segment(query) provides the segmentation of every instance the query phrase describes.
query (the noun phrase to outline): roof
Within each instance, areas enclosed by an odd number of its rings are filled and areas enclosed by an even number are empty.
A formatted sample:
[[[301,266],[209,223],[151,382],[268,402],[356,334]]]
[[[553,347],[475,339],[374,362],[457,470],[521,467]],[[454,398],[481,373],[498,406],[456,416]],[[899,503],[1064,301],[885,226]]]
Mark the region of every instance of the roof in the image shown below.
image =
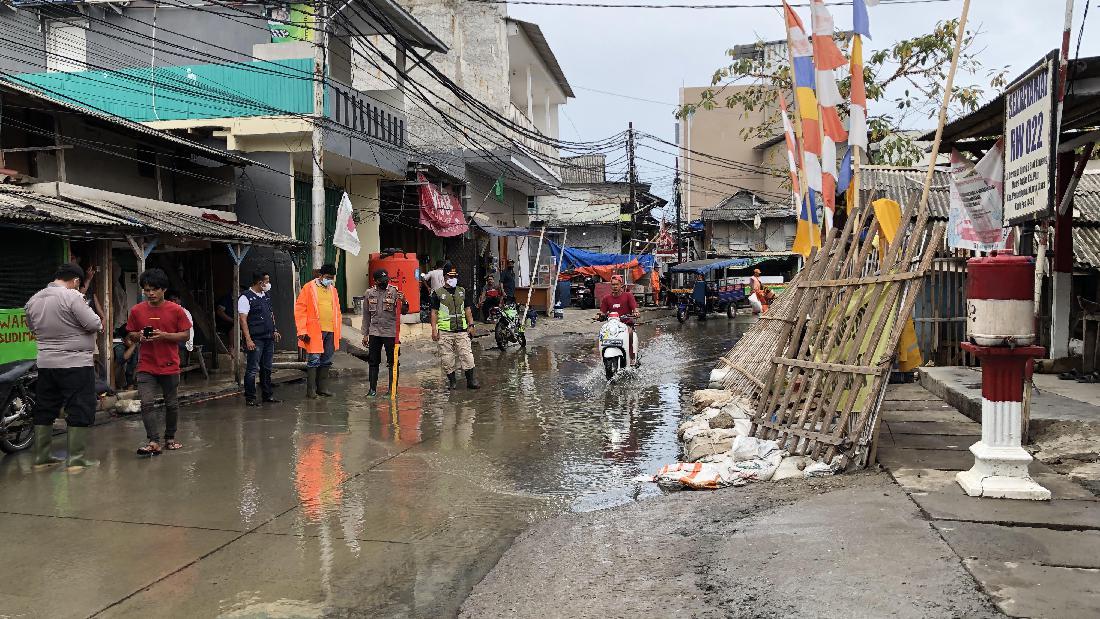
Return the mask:
[[[355,0],[358,10],[348,12],[347,17],[353,20],[361,20],[367,24],[367,28],[357,27],[353,34],[370,34],[367,30],[375,30],[377,34],[394,34],[403,39],[407,45],[446,54],[449,48],[433,33],[395,0]],[[350,1],[342,4],[342,8],[352,3]]]
[[[305,246],[302,242],[269,230],[218,217],[215,211],[201,215],[164,210],[142,209],[105,200],[78,200],[66,197],[49,196],[18,186],[0,185],[0,226],[21,227],[46,230],[66,237],[97,238],[121,238],[127,235],[145,235],[166,234],[219,242],[238,242],[269,246],[292,247]]]
[[[790,204],[775,204],[764,200],[754,193],[747,190],[742,190],[726,198],[715,207],[702,210],[701,215],[704,221],[752,221],[758,216],[763,219],[782,219],[795,217]]]
[[[903,205],[916,202],[920,199],[927,169],[885,167],[881,166],[861,166],[860,171],[861,199],[865,204],[880,198],[890,198]],[[929,213],[933,219],[946,220],[949,214],[950,200],[949,173],[945,169],[937,168],[934,173],[933,180],[929,196]]]
[[[715,259],[709,259],[686,262],[672,266],[670,272],[693,273],[700,273],[705,274],[720,268],[745,268],[762,261],[762,259],[752,258],[719,258]]]
[[[1065,101],[1061,131],[1093,127],[1100,123],[1100,108],[1097,97],[1100,75],[1100,56],[1071,60],[1069,71],[1070,79]],[[943,133],[943,141],[948,144],[966,139],[996,137],[1003,134],[1004,120],[1004,92],[973,112],[946,124]],[[924,142],[935,138],[935,130],[918,137]],[[1046,57],[1020,74],[1025,76],[1041,64]],[[1052,52],[1053,58],[1057,58],[1056,52]]]
[[[99,121],[113,125],[123,133],[138,134],[145,138],[181,148],[219,162],[241,165],[262,165],[247,158],[221,149],[209,146],[117,116],[89,107],[67,97],[61,92],[51,91],[43,92],[38,86],[28,86],[13,80],[19,80],[18,76],[0,72],[0,90],[17,93],[77,113],[95,118]]]
[[[606,179],[606,154],[600,153],[570,157],[561,157],[561,176],[563,184],[594,183],[603,183]]]
[[[507,20],[518,25],[530,40],[543,62],[566,97],[575,98],[575,95],[561,67],[540,28],[537,24],[507,17]]]

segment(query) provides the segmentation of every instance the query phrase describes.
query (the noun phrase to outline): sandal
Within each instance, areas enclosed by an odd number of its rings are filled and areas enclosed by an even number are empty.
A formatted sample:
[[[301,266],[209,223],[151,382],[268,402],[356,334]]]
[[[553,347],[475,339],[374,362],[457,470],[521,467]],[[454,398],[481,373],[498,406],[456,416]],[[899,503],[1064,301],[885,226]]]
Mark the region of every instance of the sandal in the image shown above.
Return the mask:
[[[162,448],[160,444],[155,441],[149,441],[146,445],[137,449],[136,452],[139,456],[156,456],[162,454]]]
[[[177,450],[182,448],[182,444],[174,439],[166,439],[165,446],[164,444],[164,449],[169,450]]]

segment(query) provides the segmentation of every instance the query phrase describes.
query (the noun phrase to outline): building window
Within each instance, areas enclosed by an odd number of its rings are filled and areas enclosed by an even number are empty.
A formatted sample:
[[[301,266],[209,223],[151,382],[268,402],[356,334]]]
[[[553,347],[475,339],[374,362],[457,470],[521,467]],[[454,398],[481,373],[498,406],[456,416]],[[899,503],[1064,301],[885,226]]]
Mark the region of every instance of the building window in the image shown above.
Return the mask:
[[[88,22],[81,20],[51,20],[47,22],[46,35],[46,64],[47,72],[81,72],[87,70],[87,34]]]
[[[529,215],[537,215],[538,211],[537,196],[527,196],[527,209]]]

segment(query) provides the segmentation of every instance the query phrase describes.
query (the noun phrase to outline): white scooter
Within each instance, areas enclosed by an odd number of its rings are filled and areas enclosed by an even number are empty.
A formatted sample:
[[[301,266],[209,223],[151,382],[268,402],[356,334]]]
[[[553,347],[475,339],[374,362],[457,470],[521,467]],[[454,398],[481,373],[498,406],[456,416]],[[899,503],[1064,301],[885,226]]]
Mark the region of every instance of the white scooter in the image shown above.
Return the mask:
[[[604,364],[606,377],[609,381],[621,370],[639,365],[639,340],[636,332],[633,327],[619,319],[619,313],[608,313],[607,321],[599,331],[599,351]]]

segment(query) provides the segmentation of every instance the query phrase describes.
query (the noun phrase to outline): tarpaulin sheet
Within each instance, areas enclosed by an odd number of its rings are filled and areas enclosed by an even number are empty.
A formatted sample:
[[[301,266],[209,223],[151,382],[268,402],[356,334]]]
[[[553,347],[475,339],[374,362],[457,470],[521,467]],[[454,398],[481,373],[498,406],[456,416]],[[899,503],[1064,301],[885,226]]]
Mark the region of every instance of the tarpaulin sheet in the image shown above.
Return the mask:
[[[572,248],[564,248],[564,255],[561,259],[562,266],[561,271],[572,270],[582,267],[623,265],[635,259],[645,272],[651,271],[655,264],[655,258],[652,254],[630,255],[601,253]],[[563,251],[562,247],[552,241],[548,241],[550,248],[555,260],[559,259]]]
[[[630,262],[619,264],[609,265],[577,267],[569,270],[571,274],[600,277],[604,281],[610,281],[612,276],[622,271],[630,269],[633,281],[639,281],[645,276],[645,270],[639,265],[637,260],[631,260]],[[572,277],[569,275],[560,275],[559,278],[564,277]]]
[[[468,228],[459,198],[451,192],[443,192],[439,186],[429,182],[423,174],[418,174],[420,206],[420,224],[439,237],[452,237],[461,235],[467,232]]]

